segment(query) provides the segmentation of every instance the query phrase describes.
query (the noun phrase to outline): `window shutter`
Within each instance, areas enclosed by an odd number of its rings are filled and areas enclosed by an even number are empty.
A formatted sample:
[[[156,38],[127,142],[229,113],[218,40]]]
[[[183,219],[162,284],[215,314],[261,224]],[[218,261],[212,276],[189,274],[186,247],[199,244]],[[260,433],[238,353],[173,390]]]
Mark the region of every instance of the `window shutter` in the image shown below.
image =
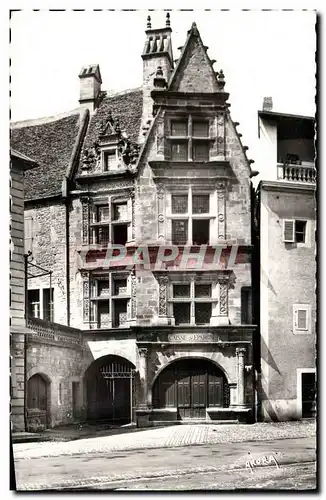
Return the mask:
[[[292,242],[296,241],[294,239],[295,233],[294,235],[295,225],[295,221],[293,220],[283,220],[283,241],[286,242]]]
[[[307,310],[305,309],[298,309],[297,312],[297,328],[300,330],[307,330]]]

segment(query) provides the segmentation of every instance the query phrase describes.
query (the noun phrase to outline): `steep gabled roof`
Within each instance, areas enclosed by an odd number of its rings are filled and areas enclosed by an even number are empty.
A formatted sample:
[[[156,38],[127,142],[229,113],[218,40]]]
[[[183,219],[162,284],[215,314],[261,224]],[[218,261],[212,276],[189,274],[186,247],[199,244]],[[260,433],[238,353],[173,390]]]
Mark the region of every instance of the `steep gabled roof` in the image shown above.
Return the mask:
[[[17,151],[12,148],[10,148],[10,157],[19,161],[19,163],[24,170],[25,171],[31,168],[35,168],[38,164],[32,159],[18,151]]]
[[[98,141],[103,125],[111,115],[114,120],[118,119],[121,131],[126,132],[131,142],[137,143],[141,124],[143,100],[143,94],[141,89],[134,89],[104,98],[92,117],[91,118],[86,135],[81,155],[81,159],[85,150],[93,147],[94,142]]]
[[[11,147],[19,151],[25,155],[30,156],[38,163],[37,167],[25,173],[24,185],[25,193],[25,200],[30,200],[44,198],[62,194],[62,184],[74,161],[74,157],[78,152],[78,147],[83,139],[83,135],[82,131],[88,118],[89,114],[87,110],[77,110],[68,113],[54,117],[11,123]]]
[[[216,76],[214,70],[213,65],[206,52],[207,48],[203,44],[201,37],[197,28],[196,23],[193,23],[191,28],[188,32],[187,38],[176,66],[173,72],[167,90],[183,92],[198,92],[203,86],[203,82],[205,82],[205,91],[210,93],[219,92]]]

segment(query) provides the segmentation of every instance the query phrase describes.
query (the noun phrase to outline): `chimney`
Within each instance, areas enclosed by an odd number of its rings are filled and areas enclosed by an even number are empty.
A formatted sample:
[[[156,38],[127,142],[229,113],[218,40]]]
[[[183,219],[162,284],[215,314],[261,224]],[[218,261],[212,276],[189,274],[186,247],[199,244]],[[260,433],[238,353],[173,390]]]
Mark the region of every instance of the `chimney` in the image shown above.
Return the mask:
[[[272,111],[273,109],[273,102],[272,97],[264,97],[263,102],[263,111]]]
[[[170,24],[170,14],[166,13],[166,26],[162,28],[152,28],[150,15],[147,19],[146,39],[142,55],[143,63],[143,103],[142,124],[140,132],[140,142],[144,142],[143,126],[148,128],[148,121],[153,118],[153,102],[150,94],[154,87],[154,79],[156,79],[155,86],[160,86],[164,89],[163,80],[168,84],[174,65],[173,59],[171,35],[172,31]]]
[[[102,82],[99,65],[97,64],[91,64],[93,65],[83,66],[79,74],[80,84],[80,96],[79,100],[80,106],[84,108],[88,108],[91,113],[94,112],[98,105],[101,91],[101,86]]]

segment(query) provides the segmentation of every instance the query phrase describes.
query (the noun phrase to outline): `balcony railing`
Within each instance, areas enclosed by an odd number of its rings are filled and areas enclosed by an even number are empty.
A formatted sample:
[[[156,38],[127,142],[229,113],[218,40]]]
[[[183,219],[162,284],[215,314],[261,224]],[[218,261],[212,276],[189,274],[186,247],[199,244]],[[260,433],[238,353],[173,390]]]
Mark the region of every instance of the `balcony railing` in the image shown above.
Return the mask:
[[[299,165],[290,163],[278,163],[278,179],[295,182],[316,183],[316,170],[313,162],[303,162]]]

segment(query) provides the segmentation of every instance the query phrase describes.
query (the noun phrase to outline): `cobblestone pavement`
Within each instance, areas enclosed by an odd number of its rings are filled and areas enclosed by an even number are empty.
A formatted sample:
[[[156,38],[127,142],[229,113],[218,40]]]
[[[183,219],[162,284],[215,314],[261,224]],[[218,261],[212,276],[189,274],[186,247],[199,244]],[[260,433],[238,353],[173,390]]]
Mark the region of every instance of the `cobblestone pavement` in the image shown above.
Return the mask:
[[[181,447],[190,445],[214,443],[230,443],[307,437],[316,436],[316,422],[302,422],[270,423],[259,423],[252,425],[180,425],[146,430],[135,433],[83,439],[77,441],[63,442],[17,443],[13,445],[14,459],[24,459],[70,455],[89,454],[97,452],[102,452],[158,448]]]

